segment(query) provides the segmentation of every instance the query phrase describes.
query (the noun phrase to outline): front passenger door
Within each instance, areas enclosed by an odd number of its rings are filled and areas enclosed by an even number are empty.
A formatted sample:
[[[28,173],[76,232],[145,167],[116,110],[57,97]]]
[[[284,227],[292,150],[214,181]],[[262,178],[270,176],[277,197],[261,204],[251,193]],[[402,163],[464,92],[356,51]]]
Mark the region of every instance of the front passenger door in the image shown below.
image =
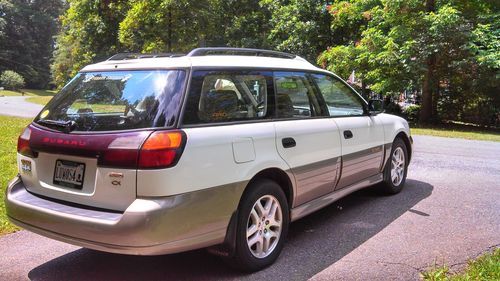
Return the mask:
[[[343,188],[380,173],[383,159],[384,133],[383,126],[376,116],[370,116],[365,113],[365,109],[366,103],[355,91],[338,78],[332,76],[321,74],[314,74],[312,76],[328,108],[328,112],[338,126],[340,133],[342,154],[341,177],[337,186],[336,190]]]

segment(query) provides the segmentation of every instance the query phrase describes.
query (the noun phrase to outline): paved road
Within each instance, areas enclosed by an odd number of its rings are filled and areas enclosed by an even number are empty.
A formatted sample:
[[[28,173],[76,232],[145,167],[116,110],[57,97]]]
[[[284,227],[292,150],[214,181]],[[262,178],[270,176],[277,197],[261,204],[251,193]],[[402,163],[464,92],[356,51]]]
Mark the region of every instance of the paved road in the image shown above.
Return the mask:
[[[20,117],[29,118],[33,118],[40,112],[43,107],[42,105],[31,103],[26,101],[27,96],[5,96],[0,98],[0,115],[4,115]]]
[[[30,279],[35,280],[262,280],[266,279],[283,280],[406,280],[418,280],[420,271],[437,262],[452,265],[452,270],[460,269],[468,258],[472,258],[500,244],[500,143],[416,136],[414,156],[405,190],[394,196],[380,196],[372,190],[364,190],[351,195],[318,212],[296,222],[291,225],[288,241],[277,263],[268,269],[252,274],[241,274],[230,269],[219,259],[208,254],[203,250],[174,255],[151,257],[123,256],[82,249],[54,241],[23,231],[0,238],[0,280]]]

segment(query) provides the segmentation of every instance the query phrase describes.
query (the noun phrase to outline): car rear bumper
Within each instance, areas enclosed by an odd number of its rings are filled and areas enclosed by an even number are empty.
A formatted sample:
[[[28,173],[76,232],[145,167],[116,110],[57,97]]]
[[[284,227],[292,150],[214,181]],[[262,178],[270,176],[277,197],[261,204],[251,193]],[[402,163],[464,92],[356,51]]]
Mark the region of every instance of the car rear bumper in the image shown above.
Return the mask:
[[[31,193],[27,191],[21,179],[17,177],[8,184],[5,201],[8,217],[13,223],[38,234],[79,246],[108,252],[139,255],[154,255],[174,253],[215,245],[223,242],[232,213],[236,210],[240,198],[246,183],[236,183],[168,197],[138,198],[123,212],[89,208],[65,202],[51,200]]]

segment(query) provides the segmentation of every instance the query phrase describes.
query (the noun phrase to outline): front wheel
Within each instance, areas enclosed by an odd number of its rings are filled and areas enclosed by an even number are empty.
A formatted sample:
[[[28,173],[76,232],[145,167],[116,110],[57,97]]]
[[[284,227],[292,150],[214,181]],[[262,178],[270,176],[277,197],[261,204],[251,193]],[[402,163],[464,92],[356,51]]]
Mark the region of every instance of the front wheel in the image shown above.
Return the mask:
[[[405,184],[407,173],[408,161],[407,163],[408,155],[407,148],[403,140],[397,137],[393,142],[390,156],[384,170],[384,180],[382,184],[382,188],[385,193],[391,194],[395,194],[400,192]]]
[[[270,180],[264,179],[254,182],[249,186],[240,203],[238,217],[238,224],[236,238],[236,248],[235,255],[229,261],[231,264],[239,269],[247,271],[256,271],[271,265],[278,257],[282,249],[288,231],[289,219],[289,213],[288,204],[284,192],[278,184]]]

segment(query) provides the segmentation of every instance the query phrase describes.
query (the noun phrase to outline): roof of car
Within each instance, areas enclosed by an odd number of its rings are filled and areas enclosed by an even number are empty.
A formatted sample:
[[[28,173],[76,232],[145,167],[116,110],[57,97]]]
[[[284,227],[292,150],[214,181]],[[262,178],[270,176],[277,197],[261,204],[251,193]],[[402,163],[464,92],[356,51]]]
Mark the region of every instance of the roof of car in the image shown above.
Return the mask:
[[[198,55],[193,56],[187,55],[157,56],[150,55],[138,56],[135,53],[131,60],[126,56],[122,56],[116,55],[105,61],[87,66],[82,69],[83,72],[96,71],[127,70],[152,69],[162,69],[195,68],[215,68],[219,67],[242,68],[258,68],[277,69],[300,70],[304,70],[328,72],[317,67],[300,57],[292,55],[289,57],[276,57],[261,55],[234,55],[220,54]],[[274,52],[280,54],[289,54],[284,53]]]

